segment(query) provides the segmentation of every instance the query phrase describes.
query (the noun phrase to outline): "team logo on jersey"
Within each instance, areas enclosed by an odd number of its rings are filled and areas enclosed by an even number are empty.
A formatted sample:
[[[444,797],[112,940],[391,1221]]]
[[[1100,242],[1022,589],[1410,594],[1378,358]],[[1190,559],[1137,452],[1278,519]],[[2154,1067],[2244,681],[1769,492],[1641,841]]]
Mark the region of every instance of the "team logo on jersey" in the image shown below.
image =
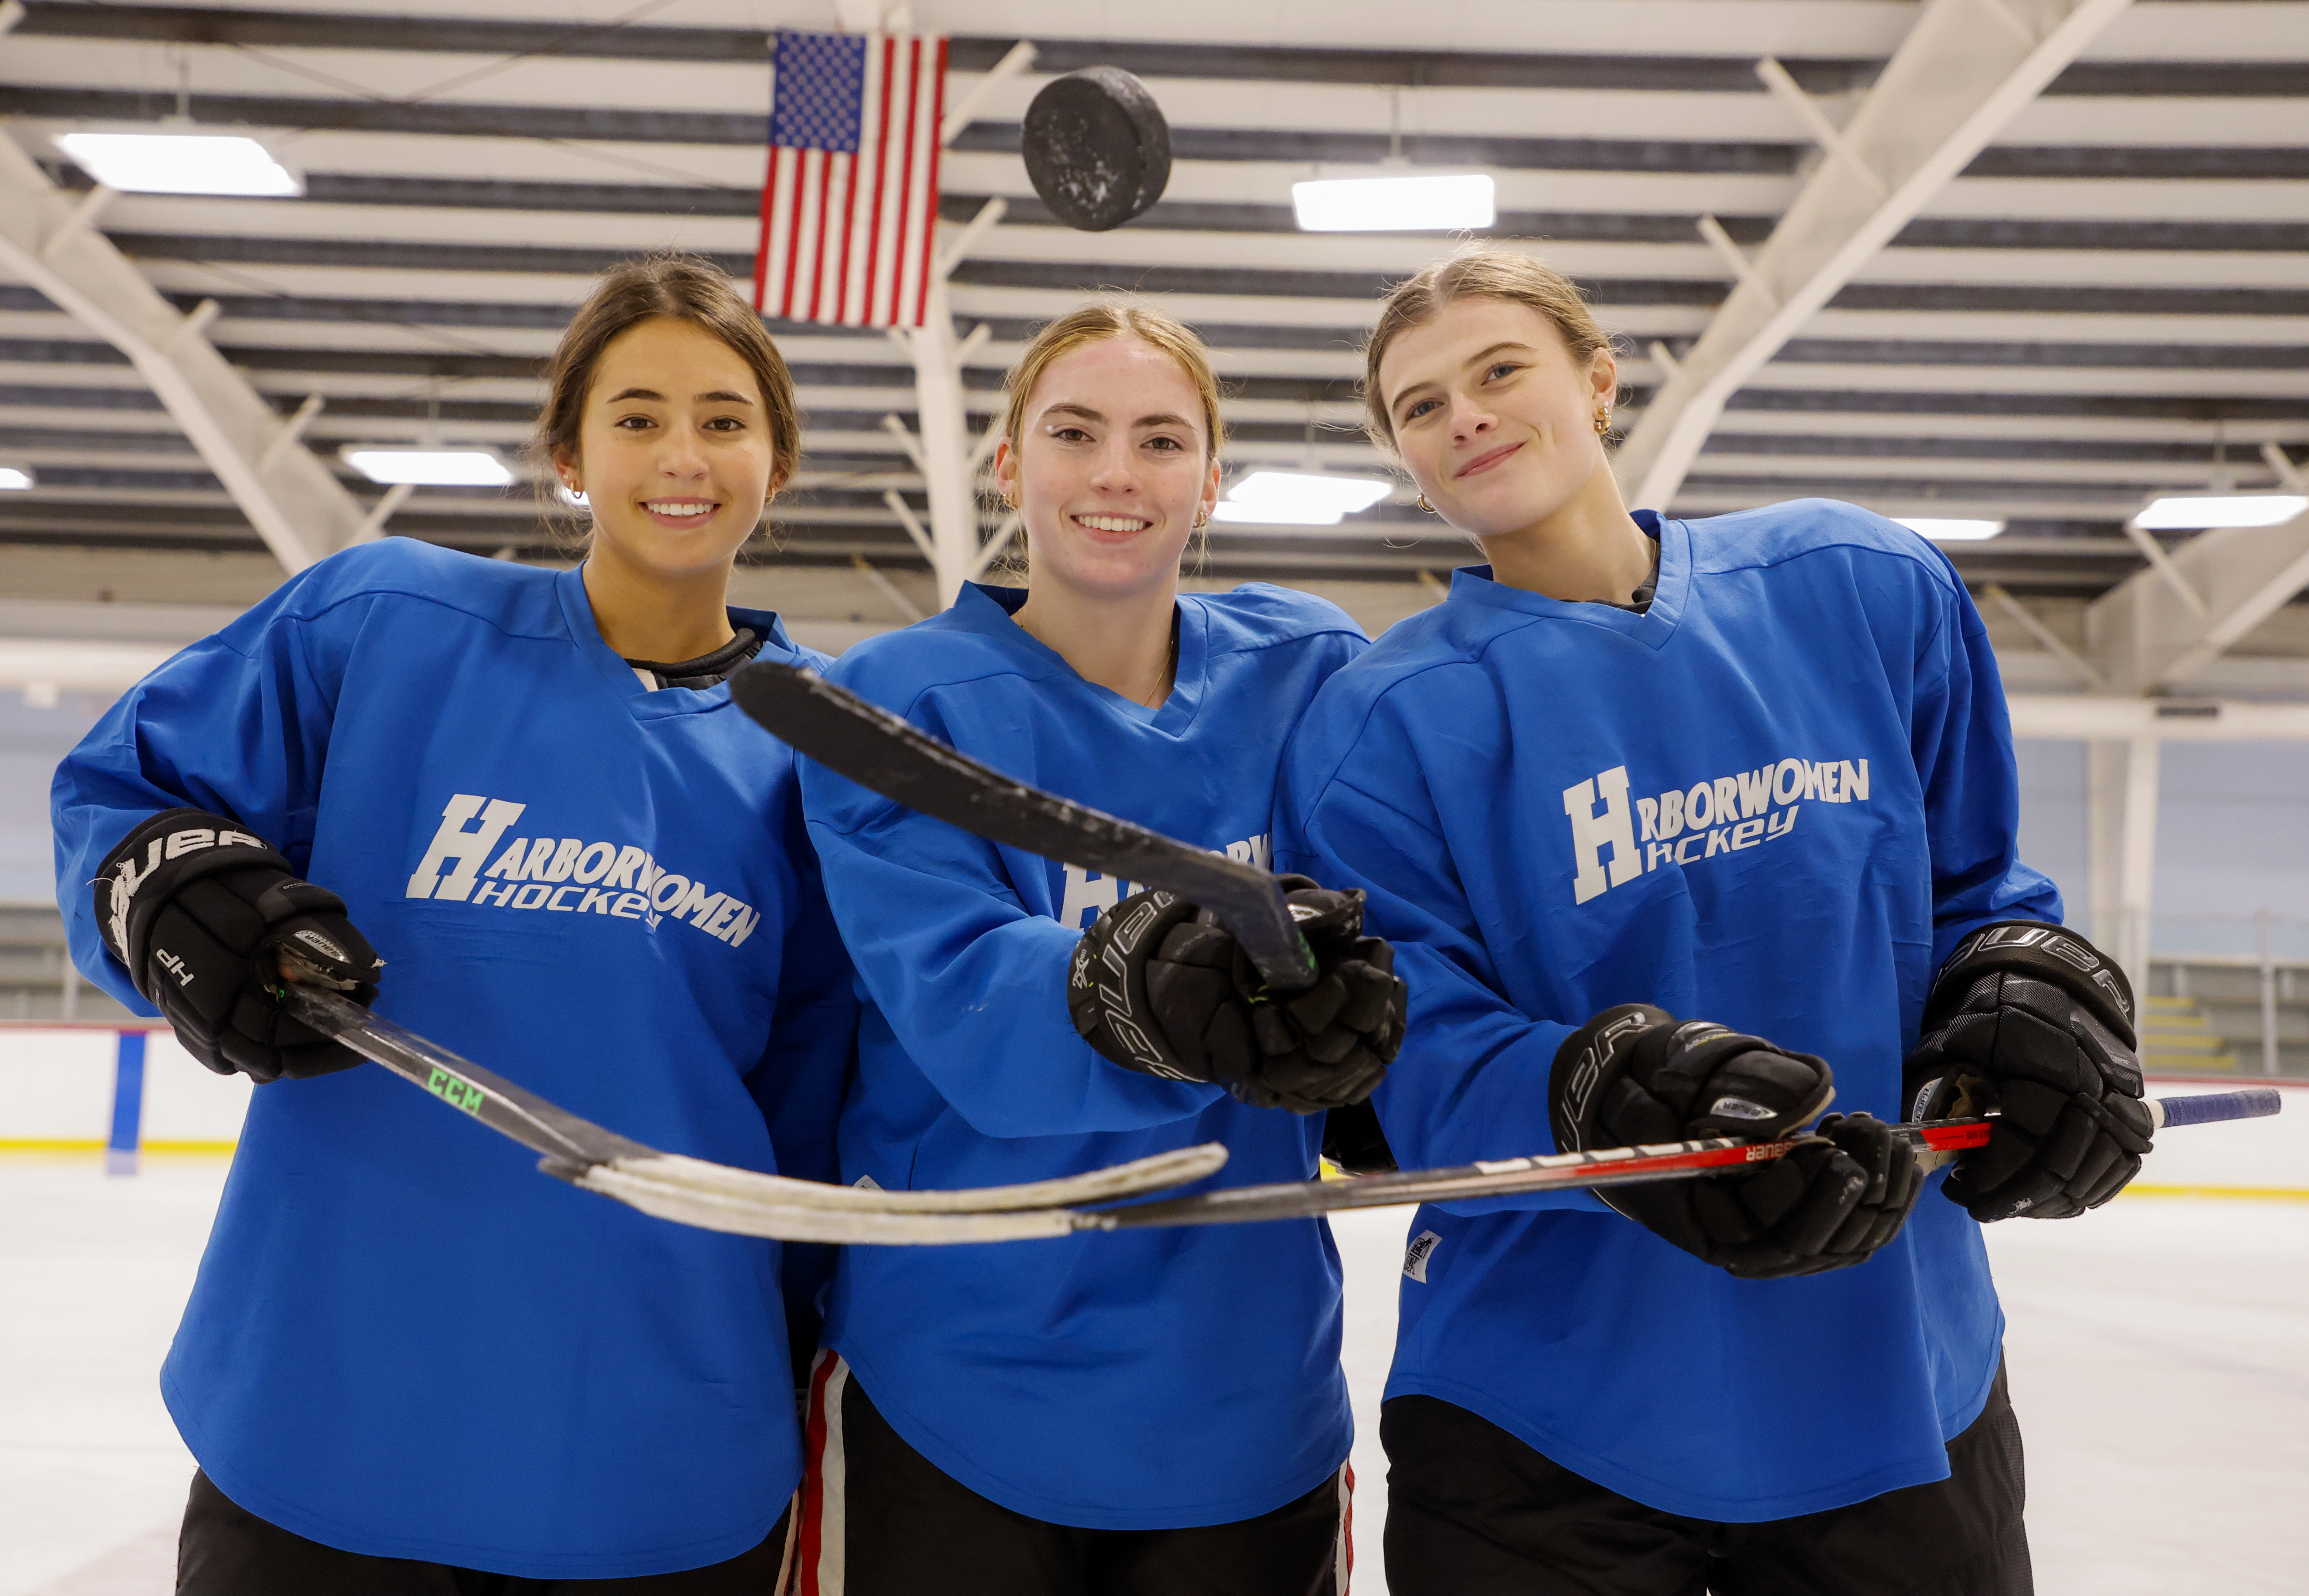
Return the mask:
[[[760,922],[759,910],[725,893],[711,891],[702,880],[665,869],[638,845],[546,836],[505,838],[527,806],[476,795],[456,794],[449,799],[430,844],[409,880],[406,896],[513,910],[588,913],[640,921],[653,930],[667,917],[681,919],[734,947],[742,945]]]
[[[1742,851],[1791,834],[1803,802],[1867,802],[1871,789],[1868,760],[1810,761],[1791,757],[1754,769],[1631,800],[1627,768],[1620,765],[1562,789],[1563,807],[1570,824],[1574,858],[1573,901],[1579,905],[1664,865],[1686,867],[1722,854]]]
[[[1132,884],[1069,864],[1063,866],[1064,887],[1057,919],[1071,929],[1084,929],[1103,912],[1117,904],[1135,889]],[[1232,860],[1272,872],[1271,837],[1263,833],[1229,843],[1217,851]]]

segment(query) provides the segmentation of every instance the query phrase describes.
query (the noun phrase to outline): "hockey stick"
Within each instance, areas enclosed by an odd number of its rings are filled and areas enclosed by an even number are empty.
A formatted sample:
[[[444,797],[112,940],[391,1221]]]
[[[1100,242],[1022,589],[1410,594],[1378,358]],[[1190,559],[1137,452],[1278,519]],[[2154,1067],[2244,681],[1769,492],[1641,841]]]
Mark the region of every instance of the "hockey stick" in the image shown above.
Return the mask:
[[[768,1175],[662,1152],[605,1129],[325,989],[289,982],[280,991],[288,1013],[540,1154],[542,1171],[664,1219],[713,1229],[797,1240],[917,1245],[1020,1239],[1066,1235],[1087,1228],[1074,1207],[1198,1181],[1224,1165],[1228,1154],[1219,1143],[1205,1143],[1077,1176],[1013,1186],[958,1190],[878,1191]]]
[[[1425,1202],[1447,1202],[1549,1190],[1575,1190],[1692,1176],[1783,1157],[1797,1143],[1792,1140],[1751,1143],[1717,1139],[1494,1160],[1460,1167],[1396,1172],[1330,1182],[1286,1183],[1232,1188],[1098,1212],[1092,1216],[1116,1229],[1297,1219],[1336,1211]],[[2148,1100],[2154,1126],[2162,1128],[2275,1115],[2282,1109],[2281,1094],[2273,1088]],[[1989,1117],[1908,1123],[1894,1127],[1918,1148],[1918,1162],[1927,1172],[1954,1160],[1962,1151],[1987,1143],[1994,1121]]]
[[[1006,777],[895,716],[803,668],[757,660],[731,677],[731,698],[746,714],[796,750],[877,793],[979,836],[1146,887],[1166,890],[1214,912],[1234,936],[1268,985],[1280,994],[1302,990],[1315,979],[1315,963],[1273,874],[1198,848]]]

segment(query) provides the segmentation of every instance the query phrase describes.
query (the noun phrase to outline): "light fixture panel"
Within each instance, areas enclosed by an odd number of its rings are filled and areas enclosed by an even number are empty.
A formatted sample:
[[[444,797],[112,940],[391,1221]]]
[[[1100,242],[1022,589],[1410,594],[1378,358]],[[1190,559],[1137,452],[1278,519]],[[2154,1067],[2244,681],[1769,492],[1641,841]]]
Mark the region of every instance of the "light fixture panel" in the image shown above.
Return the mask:
[[[0,466],[0,491],[15,491],[29,490],[36,487],[36,476],[30,468]]]
[[[1943,518],[1896,518],[1900,524],[1933,541],[1966,541],[1985,540],[2000,535],[2008,524],[2002,520],[1947,519]]]
[[[1335,526],[1340,524],[1345,513],[1336,506],[1305,503],[1248,503],[1224,499],[1215,505],[1211,519],[1223,523],[1280,526]]]
[[[295,197],[304,194],[303,180],[280,163],[260,142],[246,136],[212,134],[82,132],[61,135],[55,142],[93,179],[120,192],[263,197]]]
[[[513,473],[495,451],[481,449],[456,449],[359,445],[341,450],[340,458],[371,480],[379,484],[447,487],[504,487],[514,482]]]
[[[2132,524],[2145,531],[2188,531],[2275,526],[2291,521],[2309,508],[2309,496],[2273,493],[2237,495],[2169,495],[2155,499],[2134,517]]]
[[[1488,175],[1439,175],[1428,176],[1302,181],[1292,185],[1298,227],[1310,231],[1446,230],[1490,228],[1496,219],[1495,184]]]
[[[1387,497],[1392,487],[1386,479],[1353,476],[1259,470],[1251,472],[1234,483],[1227,494],[1228,502],[1261,507],[1298,506],[1332,511],[1331,522],[1341,515],[1360,512]]]

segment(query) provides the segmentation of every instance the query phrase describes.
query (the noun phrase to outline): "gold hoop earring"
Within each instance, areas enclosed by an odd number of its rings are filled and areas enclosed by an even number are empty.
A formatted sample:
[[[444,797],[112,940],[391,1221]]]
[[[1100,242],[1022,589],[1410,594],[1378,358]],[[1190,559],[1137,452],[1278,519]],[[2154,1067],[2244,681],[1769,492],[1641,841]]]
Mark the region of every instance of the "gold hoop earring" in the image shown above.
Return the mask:
[[[1436,513],[1432,505],[1427,501],[1423,493],[1417,496],[1416,501],[1419,508],[1431,514]]]
[[[1597,412],[1595,420],[1595,429],[1598,436],[1607,435],[1610,428],[1609,410]]]
[[[1193,524],[1193,530],[1201,531],[1208,525],[1211,518],[1208,513],[1199,513],[1197,519]]]

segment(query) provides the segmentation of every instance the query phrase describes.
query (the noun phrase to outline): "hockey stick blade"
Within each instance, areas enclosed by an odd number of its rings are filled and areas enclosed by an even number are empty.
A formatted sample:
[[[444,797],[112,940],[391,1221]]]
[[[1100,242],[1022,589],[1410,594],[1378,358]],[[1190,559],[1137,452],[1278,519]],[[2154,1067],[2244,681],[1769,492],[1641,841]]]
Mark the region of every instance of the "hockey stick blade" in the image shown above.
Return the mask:
[[[661,1152],[590,1122],[331,991],[292,983],[281,990],[283,1007],[294,1016],[538,1153],[543,1171],[653,1214],[705,1228],[799,1240],[916,1244],[1028,1238],[1065,1234],[1083,1227],[1064,1218],[1079,1205],[1165,1189],[1206,1178],[1227,1161],[1224,1146],[1209,1143],[1074,1176],[1006,1186],[956,1190],[878,1191],[774,1176]]]
[[[902,719],[802,668],[757,660],[731,677],[731,698],[747,715],[794,749],[886,798],[989,840],[1145,887],[1163,889],[1212,911],[1232,934],[1269,986],[1280,993],[1302,990],[1314,980],[1315,964],[1273,875],[1019,782],[931,738]]]
[[[1645,1181],[1693,1177],[1783,1157],[1797,1143],[1793,1140],[1753,1143],[1716,1139],[1483,1161],[1467,1166],[1404,1171],[1327,1182],[1284,1183],[1232,1188],[1098,1212],[1115,1229],[1298,1219],[1343,1210],[1491,1197],[1545,1190],[1579,1190]],[[2269,1116],[2281,1110],[2281,1095],[2272,1089],[2149,1100],[2155,1125],[2177,1126]],[[1987,1143],[1994,1120],[1977,1117],[1905,1124],[1895,1127],[1916,1146],[1920,1166],[1927,1171],[1950,1161],[1962,1151]]]

